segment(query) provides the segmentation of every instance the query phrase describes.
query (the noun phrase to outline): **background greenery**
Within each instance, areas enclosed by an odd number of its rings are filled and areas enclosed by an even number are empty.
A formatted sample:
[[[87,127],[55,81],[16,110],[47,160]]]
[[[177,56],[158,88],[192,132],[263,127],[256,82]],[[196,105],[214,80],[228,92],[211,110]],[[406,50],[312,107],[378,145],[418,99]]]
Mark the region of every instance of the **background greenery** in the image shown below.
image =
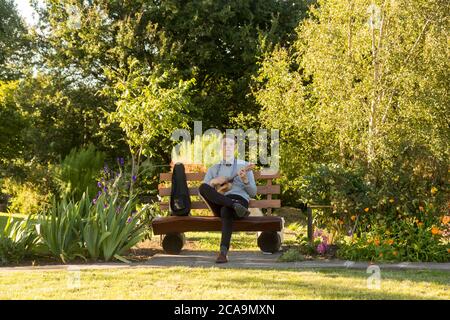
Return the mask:
[[[159,172],[168,170],[173,143],[169,136],[175,128],[192,129],[195,120],[203,120],[203,128],[279,128],[281,133],[281,198],[284,205],[304,208],[306,203],[330,204],[332,208],[318,212],[315,223],[332,235],[333,243],[340,243],[342,257],[378,259],[396,251],[389,259],[446,261],[449,257],[449,176],[449,56],[448,37],[450,4],[446,1],[323,0],[157,1],[31,1],[39,16],[37,26],[25,25],[11,0],[0,0],[0,202],[3,210],[28,214],[48,211],[50,206],[67,196],[77,203],[88,186],[89,198],[95,197],[96,187],[121,176],[118,194],[139,197],[155,195]],[[368,241],[388,242],[386,251],[372,250]],[[394,240],[386,232],[402,234]]]

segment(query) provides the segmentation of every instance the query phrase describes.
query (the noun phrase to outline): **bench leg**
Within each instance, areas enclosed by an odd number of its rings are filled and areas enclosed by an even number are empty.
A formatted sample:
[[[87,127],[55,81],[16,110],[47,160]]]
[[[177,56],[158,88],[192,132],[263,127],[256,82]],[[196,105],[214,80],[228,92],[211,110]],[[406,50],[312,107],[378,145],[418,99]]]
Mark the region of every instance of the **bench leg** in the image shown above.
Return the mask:
[[[274,253],[280,250],[281,246],[281,239],[279,233],[274,231],[273,232],[263,231],[259,236],[257,241],[258,245],[259,248],[264,252]]]
[[[185,237],[184,233],[171,233],[165,235],[163,240],[162,242],[162,246],[165,252],[169,254],[179,254],[181,251],[185,243]]]

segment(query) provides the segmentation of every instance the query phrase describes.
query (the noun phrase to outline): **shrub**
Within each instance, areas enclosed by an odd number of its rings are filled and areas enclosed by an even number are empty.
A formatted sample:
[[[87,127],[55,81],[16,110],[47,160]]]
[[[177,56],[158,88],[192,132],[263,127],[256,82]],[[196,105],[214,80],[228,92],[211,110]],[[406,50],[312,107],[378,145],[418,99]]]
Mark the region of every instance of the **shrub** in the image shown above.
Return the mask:
[[[26,257],[32,255],[35,246],[38,240],[38,238],[32,215],[24,220],[15,220],[10,216],[4,228],[0,230],[0,264],[18,263]]]
[[[38,233],[44,244],[48,249],[50,253],[65,263],[77,256],[83,257],[82,252],[81,231],[82,233],[82,218],[88,216],[89,210],[89,201],[87,195],[84,193],[79,203],[72,200],[68,200],[64,197],[60,202],[53,199],[49,212],[45,211],[40,213],[38,217]]]
[[[354,260],[402,261],[427,261],[444,262],[449,261],[450,255],[450,247],[449,243],[450,231],[450,216],[446,215],[440,215],[433,205],[425,203],[417,203],[417,210],[413,211],[404,211],[394,208],[396,216],[392,218],[392,214],[383,215],[374,213],[372,218],[363,219],[362,221],[371,221],[371,224],[357,228],[357,232],[352,236],[343,237],[340,241],[338,256],[345,259]]]
[[[136,201],[134,196],[125,202],[120,201],[118,194],[109,195],[103,192],[96,200],[92,206],[83,229],[83,241],[91,259],[95,260],[101,256],[106,262],[113,258],[127,262],[121,255],[141,240],[144,236],[145,226],[142,222],[141,217],[142,211],[136,211]]]
[[[288,262],[303,261],[305,260],[305,256],[302,254],[298,248],[290,248],[280,256],[278,260],[281,262]]]
[[[94,146],[90,145],[87,148],[81,149],[74,148],[55,169],[55,177],[58,184],[61,196],[66,197],[70,196],[76,199],[80,199],[83,193],[87,189],[91,190],[89,196],[94,197],[96,185],[96,179],[103,165],[105,157],[103,153],[96,150]]]
[[[48,204],[50,194],[43,194],[41,189],[34,184],[30,182],[25,182],[21,183],[10,178],[8,178],[3,181],[2,188],[1,192],[10,195],[7,211],[9,212],[25,214],[34,214],[40,211],[44,206]]]

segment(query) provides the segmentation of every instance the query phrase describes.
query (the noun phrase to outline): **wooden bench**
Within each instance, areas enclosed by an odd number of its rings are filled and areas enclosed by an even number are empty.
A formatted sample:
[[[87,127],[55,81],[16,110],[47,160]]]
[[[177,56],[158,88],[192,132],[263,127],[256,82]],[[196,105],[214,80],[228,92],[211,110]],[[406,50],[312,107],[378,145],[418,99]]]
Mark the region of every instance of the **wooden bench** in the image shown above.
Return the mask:
[[[272,180],[279,177],[278,173],[267,174],[259,171],[254,171],[255,182],[266,181],[265,185],[257,185],[257,194],[266,196],[263,200],[250,200],[249,208],[255,208],[266,209],[266,216],[251,216],[241,219],[233,221],[233,231],[252,231],[261,232],[258,237],[257,242],[260,249],[265,252],[275,252],[279,250],[281,246],[281,239],[279,232],[283,230],[284,222],[282,218],[270,215],[273,208],[277,208],[281,207],[281,201],[278,199],[272,199],[272,195],[280,194],[280,185],[272,185]],[[153,220],[152,224],[153,234],[158,235],[164,235],[162,242],[163,249],[168,253],[177,254],[181,251],[185,243],[185,239],[184,232],[197,231],[221,231],[221,218],[216,217],[212,216],[176,216],[158,217]],[[167,199],[171,192],[171,187],[163,184],[171,183],[172,173],[160,173],[160,180],[159,195]],[[204,179],[205,173],[186,173],[186,178],[188,182],[197,182],[198,185]],[[207,205],[202,199],[198,198],[198,200],[192,200],[191,210],[208,209]],[[195,187],[189,187],[189,192],[191,196],[198,196],[198,186]],[[169,210],[169,201],[161,201],[160,206],[161,210]]]

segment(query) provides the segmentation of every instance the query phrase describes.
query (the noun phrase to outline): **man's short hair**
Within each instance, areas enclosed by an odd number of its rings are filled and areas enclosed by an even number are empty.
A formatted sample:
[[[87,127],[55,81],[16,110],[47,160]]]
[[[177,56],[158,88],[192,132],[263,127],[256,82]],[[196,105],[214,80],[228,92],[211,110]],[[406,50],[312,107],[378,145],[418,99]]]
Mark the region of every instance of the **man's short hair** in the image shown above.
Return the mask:
[[[223,133],[222,138],[222,142],[226,140],[224,139],[233,139],[236,144],[238,141],[237,136],[235,134],[231,134]]]

